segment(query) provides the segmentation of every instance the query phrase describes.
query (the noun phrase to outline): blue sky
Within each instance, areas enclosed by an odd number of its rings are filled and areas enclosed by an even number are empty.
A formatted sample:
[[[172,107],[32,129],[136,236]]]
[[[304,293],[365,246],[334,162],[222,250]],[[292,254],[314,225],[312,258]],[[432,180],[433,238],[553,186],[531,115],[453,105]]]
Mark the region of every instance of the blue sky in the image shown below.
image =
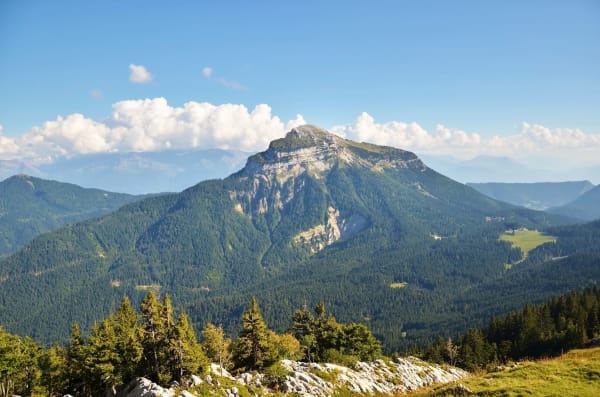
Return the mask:
[[[594,1],[227,1],[49,1],[5,0],[0,2],[0,123],[6,153],[26,156],[22,150],[37,134],[59,146],[56,129],[69,139],[86,131],[67,132],[62,125],[44,126],[48,122],[80,113],[87,121],[115,127],[115,104],[130,100],[165,98],[169,111],[178,112],[186,103],[241,104],[251,113],[259,103],[269,105],[268,117],[278,117],[285,129],[296,116],[353,138],[359,136],[381,143],[412,146],[412,135],[427,134],[429,138],[407,149],[426,151],[437,141],[435,153],[454,155],[451,147],[470,145],[461,155],[492,154],[504,155],[522,144],[519,137],[542,139],[556,151],[565,140],[571,149],[580,137],[588,153],[600,148],[600,2]],[[131,81],[132,66],[143,67],[150,77],[143,83]],[[110,144],[103,145],[108,150],[140,150],[157,147]],[[514,140],[502,150],[490,149],[494,137]],[[207,141],[220,142],[218,134],[228,134],[222,124]],[[404,138],[380,138],[383,134],[405,134]],[[360,132],[360,120],[372,122]],[[61,153],[77,150],[72,142]],[[146,132],[155,139],[165,132]],[[444,151],[439,138],[448,135]],[[234,147],[234,141],[220,146]],[[108,131],[100,139],[107,141]]]

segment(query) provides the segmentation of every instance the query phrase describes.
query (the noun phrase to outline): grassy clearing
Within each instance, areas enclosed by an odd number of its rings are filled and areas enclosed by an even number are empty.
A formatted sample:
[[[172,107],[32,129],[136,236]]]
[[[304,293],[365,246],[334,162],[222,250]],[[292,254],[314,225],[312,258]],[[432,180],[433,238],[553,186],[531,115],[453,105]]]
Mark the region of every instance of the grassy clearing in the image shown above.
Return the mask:
[[[530,251],[543,244],[549,242],[556,242],[556,237],[552,236],[546,235],[538,231],[526,230],[516,230],[512,232],[503,233],[499,238],[500,240],[510,242],[514,246],[520,248],[523,253],[523,259],[525,259]]]
[[[472,376],[457,383],[430,388],[409,395],[412,396],[450,396],[457,395],[458,383],[462,385],[472,393],[462,395],[483,396],[577,396],[583,397],[600,395],[600,348],[590,349],[574,350],[558,358],[531,362],[523,362],[502,371]]]
[[[403,288],[409,285],[408,284],[407,282],[393,282],[390,284],[390,288],[397,289]]]

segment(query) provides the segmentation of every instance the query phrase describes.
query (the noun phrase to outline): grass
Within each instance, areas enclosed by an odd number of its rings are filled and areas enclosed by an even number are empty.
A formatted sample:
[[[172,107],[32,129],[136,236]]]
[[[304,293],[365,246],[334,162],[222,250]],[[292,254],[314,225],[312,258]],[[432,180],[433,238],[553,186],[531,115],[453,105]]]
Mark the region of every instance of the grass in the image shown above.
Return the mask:
[[[556,237],[552,236],[546,235],[538,231],[526,230],[515,230],[517,231],[504,233],[499,238],[500,240],[509,242],[514,246],[520,248],[523,253],[523,260],[527,257],[528,253],[535,248],[547,242],[556,242]]]
[[[408,284],[407,282],[393,282],[390,284],[390,288],[397,289],[403,288],[409,285]]]
[[[567,396],[578,396],[583,397],[600,395],[600,348],[574,350],[557,358],[530,362],[524,362],[505,370],[473,376],[455,383],[421,390],[409,395],[414,396],[449,396],[458,395],[457,389],[458,382],[471,392],[472,396]]]

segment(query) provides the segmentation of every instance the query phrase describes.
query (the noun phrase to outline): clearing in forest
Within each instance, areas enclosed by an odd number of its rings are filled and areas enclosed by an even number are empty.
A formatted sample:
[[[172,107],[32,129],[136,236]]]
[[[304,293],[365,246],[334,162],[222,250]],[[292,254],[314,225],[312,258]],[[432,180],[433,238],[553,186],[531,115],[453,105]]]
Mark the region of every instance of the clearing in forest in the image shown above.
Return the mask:
[[[544,234],[536,230],[521,229],[519,230],[508,231],[499,236],[500,240],[509,242],[514,246],[520,248],[523,253],[522,261],[526,259],[529,252],[535,248],[547,242],[556,242],[556,237]]]

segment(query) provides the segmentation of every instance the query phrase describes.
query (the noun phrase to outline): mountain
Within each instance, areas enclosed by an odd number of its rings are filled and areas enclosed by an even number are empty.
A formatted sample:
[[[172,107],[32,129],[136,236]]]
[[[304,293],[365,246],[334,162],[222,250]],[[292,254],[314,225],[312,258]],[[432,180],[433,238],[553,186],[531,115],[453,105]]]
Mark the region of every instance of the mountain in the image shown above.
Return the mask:
[[[595,186],[588,181],[575,181],[571,182],[550,182],[528,183],[467,183],[467,185],[486,195],[498,200],[532,209],[541,210],[545,210],[551,207],[556,207],[564,205],[576,199]]]
[[[313,307],[321,300],[343,321],[360,321],[369,324],[389,352],[439,334],[439,323],[448,332],[465,329],[472,313],[486,313],[513,309],[522,305],[526,296],[506,302],[493,300],[494,287],[477,291],[477,286],[497,284],[508,278],[514,282],[528,262],[507,271],[505,263],[521,259],[521,252],[497,238],[507,229],[523,227],[540,230],[560,221],[559,217],[498,202],[427,167],[415,154],[403,150],[350,141],[313,126],[301,126],[290,131],[285,138],[273,141],[265,152],[251,156],[242,170],[224,179],[204,181],[180,193],[167,194],[129,204],[102,218],[84,221],[38,237],[25,248],[0,263],[0,322],[10,331],[50,341],[66,337],[71,322],[78,321],[85,328],[117,306],[125,293],[136,303],[149,290],[170,293],[176,305],[184,308],[199,328],[209,321],[221,324],[234,335],[241,314],[250,296],[256,295],[264,309],[265,318],[278,332],[289,325],[289,313],[306,304]],[[542,297],[585,284],[580,278],[560,278],[561,271],[554,275],[540,274],[555,283],[552,290],[538,288],[535,282],[522,287]],[[478,305],[478,294],[493,293],[485,308]],[[595,279],[596,275],[583,272],[584,280]],[[561,269],[559,260],[553,270]]]
[[[580,219],[584,221],[588,221],[598,219],[600,219],[600,185],[597,185],[580,196],[571,202],[558,208],[551,208],[549,211],[553,213],[560,214]]]
[[[19,173],[24,173],[46,179],[58,180],[76,184],[81,186],[99,188],[111,191],[139,194],[180,191],[203,180],[225,177],[242,167],[248,154],[240,151],[211,149],[213,150],[176,150],[157,152],[108,153],[84,155],[68,158],[60,158],[51,163],[32,165],[25,160],[19,161],[0,161],[0,177],[6,177]]]
[[[110,213],[125,204],[141,199],[141,197],[125,194],[116,193],[95,189],[87,189],[71,184],[51,181],[20,174],[0,182],[0,258],[16,251],[35,237],[41,234],[57,229],[65,224],[72,223]]]
[[[561,162],[547,163],[531,158],[516,160],[510,157],[482,155],[466,160],[444,155],[421,154],[421,159],[439,172],[460,182],[482,183],[491,182],[519,183],[552,182],[558,180],[588,180],[595,184],[600,183],[600,166],[594,164],[577,168],[566,165]]]
[[[457,159],[450,156],[446,156],[424,155],[423,158],[429,165],[445,175],[464,183],[469,182],[484,183],[492,181],[513,182],[529,182],[539,180],[545,180],[547,173],[541,170],[532,169],[523,164],[508,157],[487,156],[483,155],[471,159],[465,160]]]

